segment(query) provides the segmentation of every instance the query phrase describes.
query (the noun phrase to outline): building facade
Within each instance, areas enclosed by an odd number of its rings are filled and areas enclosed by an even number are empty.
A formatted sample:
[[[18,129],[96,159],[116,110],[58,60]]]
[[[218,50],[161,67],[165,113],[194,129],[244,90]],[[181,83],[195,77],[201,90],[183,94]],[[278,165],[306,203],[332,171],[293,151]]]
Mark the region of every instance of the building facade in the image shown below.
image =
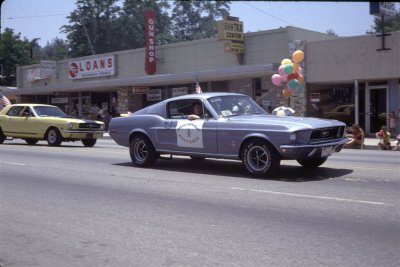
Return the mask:
[[[266,109],[284,105],[292,106],[299,117],[304,115],[340,119],[348,124],[359,123],[371,134],[381,125],[388,125],[388,114],[391,110],[396,112],[398,128],[400,63],[400,32],[394,32],[386,38],[386,49],[378,51],[382,41],[374,35],[369,35],[341,38],[335,36],[294,27],[288,27],[245,34],[245,54],[227,53],[224,49],[224,41],[213,38],[156,47],[156,57],[157,72],[153,75],[146,75],[144,66],[145,58],[145,49],[130,50],[59,61],[45,65],[41,64],[17,67],[18,102],[37,102],[58,105],[68,114],[79,117],[90,118],[96,115],[97,109],[110,110],[115,117],[119,113],[133,112],[143,107],[177,95],[193,93],[195,84],[199,82],[203,92],[220,91],[243,93],[250,96]],[[271,76],[276,73],[282,59],[289,58],[293,51],[299,49],[305,51],[305,59],[301,64],[305,80],[303,90],[296,95],[288,98],[281,94],[283,87],[272,85]]]

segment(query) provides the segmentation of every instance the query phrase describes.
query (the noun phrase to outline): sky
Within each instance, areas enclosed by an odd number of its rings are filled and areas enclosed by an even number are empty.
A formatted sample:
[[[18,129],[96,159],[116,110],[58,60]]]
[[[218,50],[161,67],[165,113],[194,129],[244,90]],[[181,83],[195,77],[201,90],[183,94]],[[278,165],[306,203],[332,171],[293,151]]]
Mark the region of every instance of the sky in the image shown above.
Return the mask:
[[[299,1],[295,2],[277,1],[232,1],[230,13],[231,16],[239,17],[243,23],[245,32],[255,32],[255,31],[276,29],[281,27],[292,26],[325,33],[329,30],[333,30],[337,34],[344,37],[349,36],[364,35],[374,24],[374,17],[369,14],[369,2],[305,2]],[[42,47],[57,37],[62,39],[66,39],[66,35],[60,32],[60,28],[64,25],[68,24],[67,16],[75,9],[75,0],[5,0],[1,6],[1,33],[7,27],[13,29],[16,34],[20,33],[22,38],[26,37],[28,39],[41,38],[37,41]],[[400,9],[400,3],[396,3],[396,10]]]

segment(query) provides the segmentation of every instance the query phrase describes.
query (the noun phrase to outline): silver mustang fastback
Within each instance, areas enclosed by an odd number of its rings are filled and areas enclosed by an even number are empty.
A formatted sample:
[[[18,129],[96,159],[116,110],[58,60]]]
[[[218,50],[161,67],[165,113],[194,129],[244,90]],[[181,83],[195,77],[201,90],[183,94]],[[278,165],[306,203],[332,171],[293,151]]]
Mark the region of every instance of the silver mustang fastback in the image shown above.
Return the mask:
[[[129,147],[131,160],[136,166],[143,167],[151,166],[160,157],[164,154],[173,155],[186,155],[195,160],[200,160],[206,158],[221,158],[241,160],[246,170],[254,176],[267,176],[277,170],[282,159],[291,159],[295,160],[304,167],[313,168],[322,165],[330,155],[341,150],[344,144],[348,141],[345,135],[345,124],[339,121],[325,119],[271,115],[266,112],[254,101],[246,95],[231,93],[204,93],[186,95],[168,99],[140,110],[125,117],[112,118],[109,128],[110,136],[120,145]]]

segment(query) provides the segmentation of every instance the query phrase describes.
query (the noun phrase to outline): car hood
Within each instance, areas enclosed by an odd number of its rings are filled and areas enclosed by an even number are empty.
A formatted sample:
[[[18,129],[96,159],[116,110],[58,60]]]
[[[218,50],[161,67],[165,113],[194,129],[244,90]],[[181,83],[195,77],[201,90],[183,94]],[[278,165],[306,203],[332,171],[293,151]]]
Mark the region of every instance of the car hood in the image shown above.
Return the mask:
[[[259,125],[257,126],[264,125],[282,127],[293,130],[306,129],[319,128],[323,128],[339,126],[345,126],[345,124],[339,121],[330,119],[324,119],[308,117],[281,116],[272,115],[243,115],[239,116],[235,116],[227,118],[231,122],[236,124]]]

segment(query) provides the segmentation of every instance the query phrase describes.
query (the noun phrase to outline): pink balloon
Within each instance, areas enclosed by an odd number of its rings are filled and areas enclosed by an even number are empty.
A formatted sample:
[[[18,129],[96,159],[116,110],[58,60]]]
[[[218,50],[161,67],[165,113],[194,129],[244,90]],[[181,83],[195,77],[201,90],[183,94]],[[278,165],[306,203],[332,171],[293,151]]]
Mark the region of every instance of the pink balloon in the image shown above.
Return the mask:
[[[287,75],[285,71],[284,70],[285,65],[281,65],[278,69],[278,72],[281,76],[286,75]]]
[[[273,75],[272,75],[271,79],[273,84],[277,86],[281,85],[282,79],[282,78],[279,74],[275,74]]]
[[[288,74],[284,73],[283,75],[279,75],[281,76],[281,80],[282,82],[286,82],[288,79]]]

